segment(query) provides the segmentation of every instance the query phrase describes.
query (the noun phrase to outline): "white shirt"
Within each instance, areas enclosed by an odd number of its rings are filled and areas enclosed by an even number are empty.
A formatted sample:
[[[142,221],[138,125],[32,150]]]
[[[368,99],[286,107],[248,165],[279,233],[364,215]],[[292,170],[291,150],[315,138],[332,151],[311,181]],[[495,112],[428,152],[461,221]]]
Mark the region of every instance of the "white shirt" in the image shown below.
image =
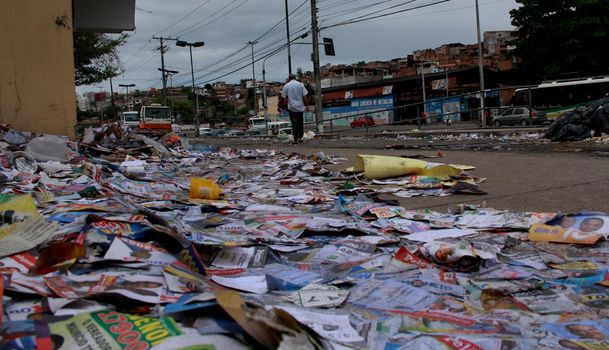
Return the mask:
[[[303,84],[293,78],[291,81],[284,85],[281,95],[284,98],[288,97],[288,110],[294,112],[305,112],[305,107],[303,97],[307,95],[307,90]]]

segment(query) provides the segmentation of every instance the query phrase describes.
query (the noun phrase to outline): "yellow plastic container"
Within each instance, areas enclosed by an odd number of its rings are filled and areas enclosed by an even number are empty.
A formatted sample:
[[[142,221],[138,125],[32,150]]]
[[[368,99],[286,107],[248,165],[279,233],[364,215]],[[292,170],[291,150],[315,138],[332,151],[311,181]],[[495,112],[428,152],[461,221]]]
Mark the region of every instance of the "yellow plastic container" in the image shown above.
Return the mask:
[[[195,199],[207,199],[214,200],[218,199],[223,198],[224,194],[222,191],[214,181],[210,179],[200,178],[191,178],[189,197]]]

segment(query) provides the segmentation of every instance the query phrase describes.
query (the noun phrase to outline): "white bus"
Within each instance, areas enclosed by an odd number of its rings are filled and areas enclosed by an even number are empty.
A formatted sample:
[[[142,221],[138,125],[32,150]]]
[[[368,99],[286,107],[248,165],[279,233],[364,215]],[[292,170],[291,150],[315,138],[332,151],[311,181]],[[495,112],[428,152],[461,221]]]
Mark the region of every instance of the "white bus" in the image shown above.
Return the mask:
[[[252,117],[248,119],[248,126],[250,130],[258,130],[265,129],[266,127],[266,121],[265,117]]]
[[[535,87],[518,89],[514,92],[512,100],[512,106],[531,106],[537,110],[546,111],[548,119],[555,119],[562,113],[603,97],[609,93],[609,77],[603,76],[596,77],[551,81],[547,81]]]

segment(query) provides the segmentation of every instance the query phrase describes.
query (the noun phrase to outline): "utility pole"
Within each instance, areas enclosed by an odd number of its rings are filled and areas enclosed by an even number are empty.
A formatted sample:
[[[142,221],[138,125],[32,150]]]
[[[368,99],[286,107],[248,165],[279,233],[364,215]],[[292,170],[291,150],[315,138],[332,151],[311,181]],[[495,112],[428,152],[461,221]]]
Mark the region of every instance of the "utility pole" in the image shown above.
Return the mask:
[[[287,40],[287,44],[288,62],[289,74],[292,74],[291,53],[290,46],[290,34],[289,21],[288,4],[288,0],[285,0],[285,18],[286,22]]]
[[[321,86],[321,78],[319,54],[318,31],[317,13],[316,0],[311,0],[311,27],[313,50],[312,57],[314,72],[315,94],[315,119],[317,123],[317,130],[319,134],[322,134],[324,130],[323,121]]]
[[[252,84],[254,88],[254,111],[255,115],[258,115],[258,98],[256,95],[256,70],[254,67],[254,44],[258,44],[258,42],[256,41],[248,41],[247,44],[249,44],[252,48],[252,80],[253,78]]]
[[[153,39],[160,40],[160,44],[159,48],[161,55],[161,63],[162,67],[159,69],[162,73],[162,101],[164,106],[166,103],[166,91],[167,79],[164,61],[164,53],[168,51],[168,47],[164,46],[163,41],[166,40],[177,40],[177,39],[169,37],[159,37],[153,36]]]
[[[111,100],[113,115],[113,119],[116,119],[116,110],[114,96],[113,92],[113,88],[112,77],[109,78],[111,95]]]
[[[483,49],[482,45],[481,36],[480,24],[479,9],[478,0],[475,0],[476,19],[477,27],[478,50],[479,66],[480,90],[480,108],[482,127],[486,127],[485,102],[485,95],[484,72]]]
[[[253,84],[253,100],[254,98],[253,106],[255,114],[256,116],[258,113],[257,105],[256,84],[255,70],[254,51],[254,45],[258,42],[254,41],[248,41],[247,44],[251,45],[251,54],[252,64]]]

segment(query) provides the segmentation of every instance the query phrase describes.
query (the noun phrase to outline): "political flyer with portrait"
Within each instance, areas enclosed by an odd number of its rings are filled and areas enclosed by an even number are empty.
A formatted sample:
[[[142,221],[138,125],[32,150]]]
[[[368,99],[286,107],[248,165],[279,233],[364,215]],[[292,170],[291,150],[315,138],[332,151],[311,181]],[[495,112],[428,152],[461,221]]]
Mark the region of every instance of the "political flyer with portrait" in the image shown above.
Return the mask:
[[[596,243],[600,238],[609,236],[609,216],[589,214],[580,214],[576,215],[565,215],[552,220],[545,224],[535,224],[531,225],[528,236],[531,241],[544,242],[570,243],[591,245]]]

